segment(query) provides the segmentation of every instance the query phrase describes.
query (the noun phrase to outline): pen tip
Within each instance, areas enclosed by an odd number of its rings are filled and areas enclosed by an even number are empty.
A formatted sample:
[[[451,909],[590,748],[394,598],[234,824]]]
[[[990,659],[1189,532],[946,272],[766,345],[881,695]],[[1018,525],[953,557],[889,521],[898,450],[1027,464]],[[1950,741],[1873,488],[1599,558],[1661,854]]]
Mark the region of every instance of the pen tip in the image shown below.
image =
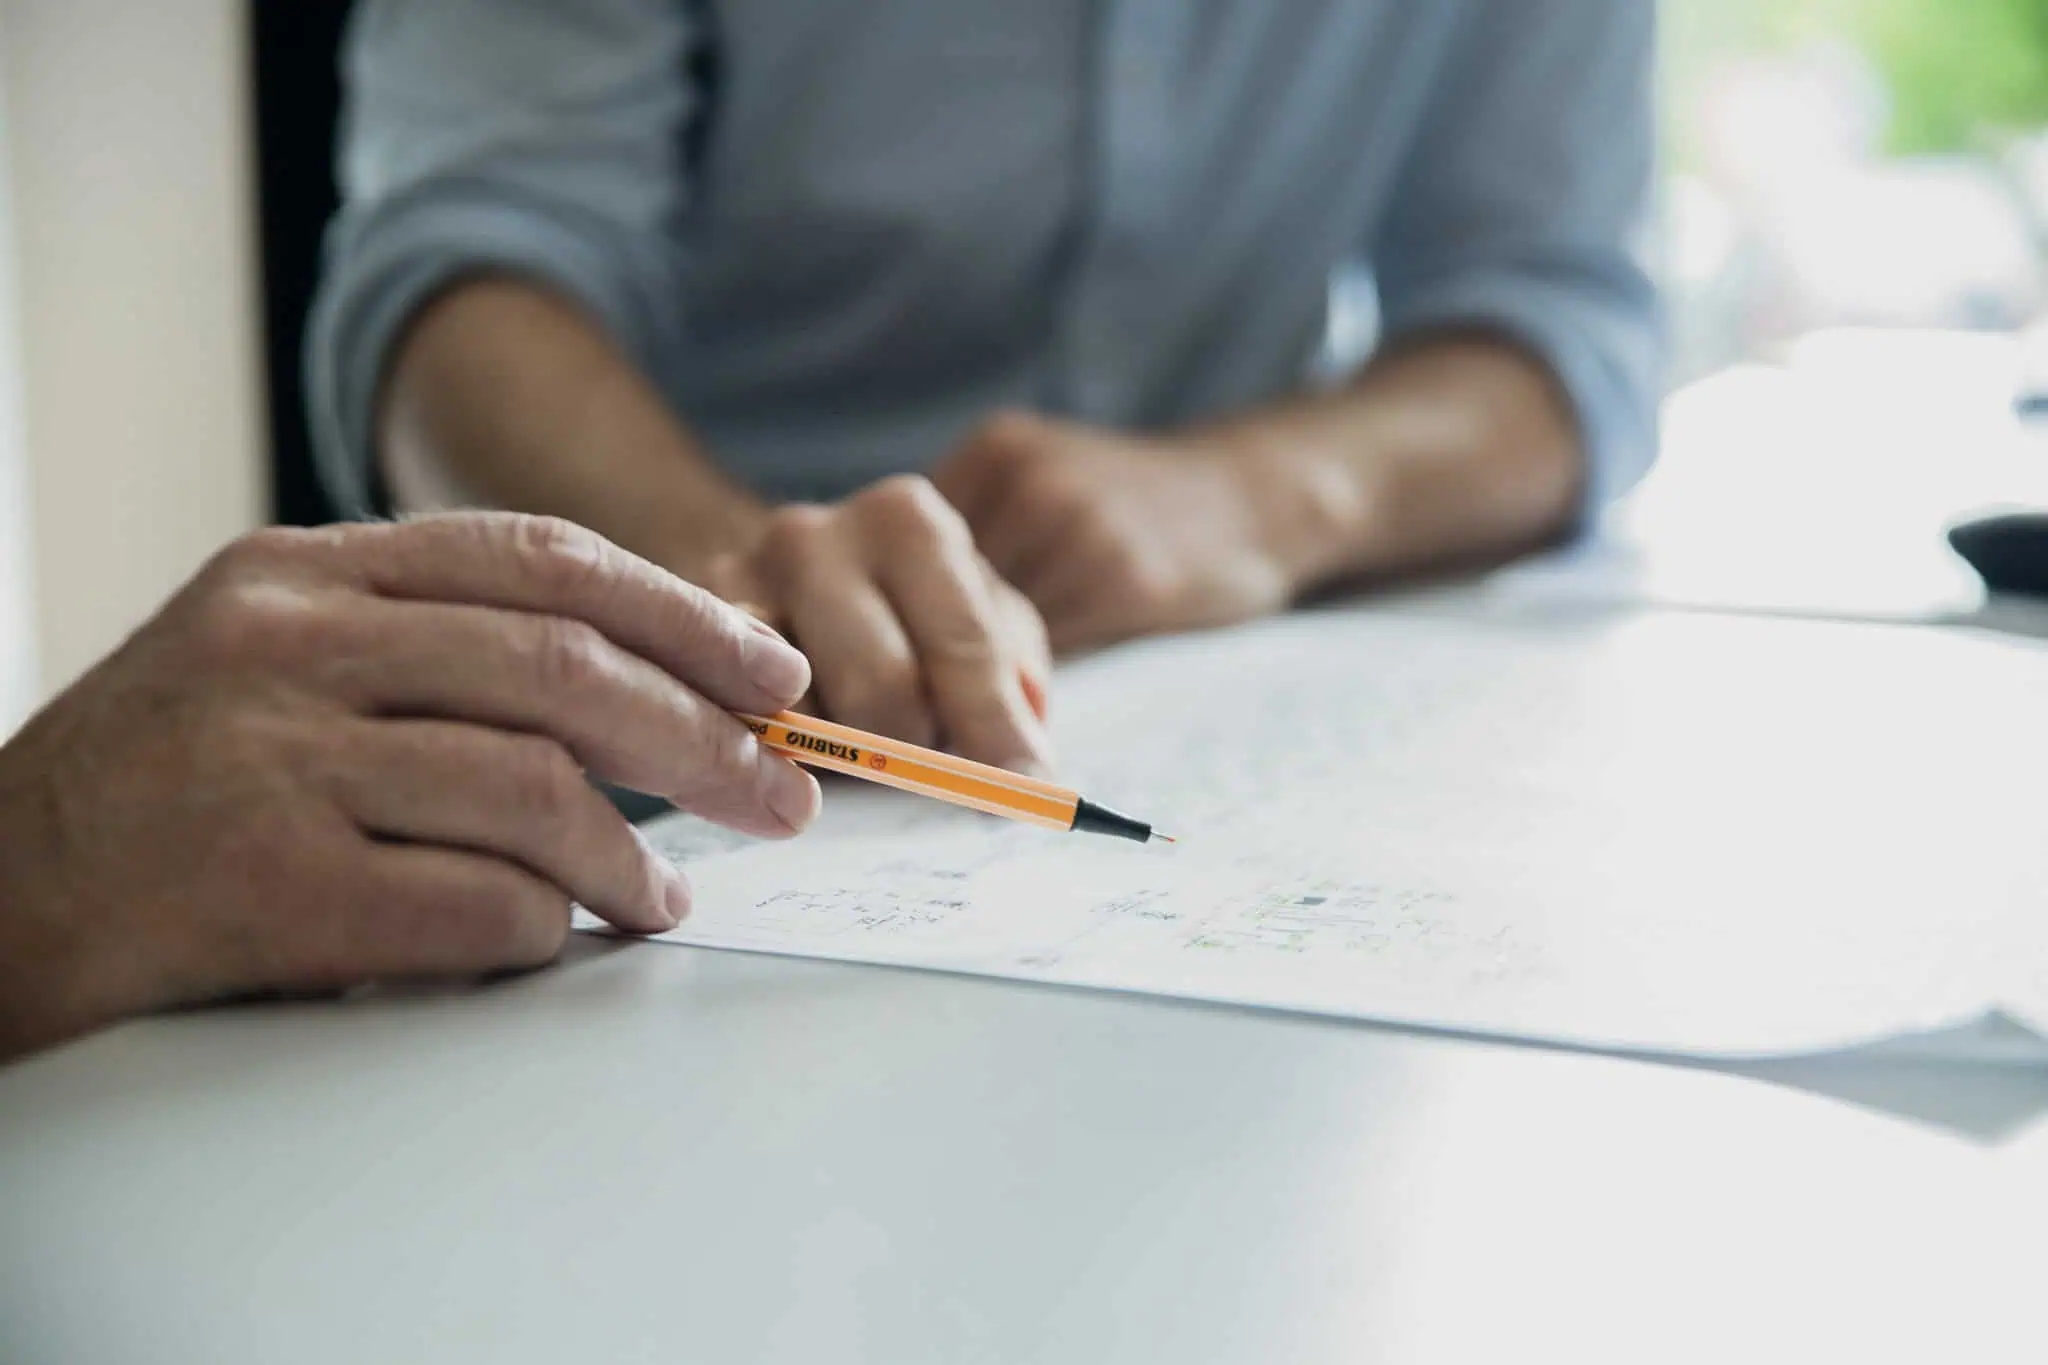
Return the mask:
[[[1179,842],[1176,838],[1154,830],[1151,836],[1151,841],[1156,842],[1162,842],[1168,844],[1176,844]]]

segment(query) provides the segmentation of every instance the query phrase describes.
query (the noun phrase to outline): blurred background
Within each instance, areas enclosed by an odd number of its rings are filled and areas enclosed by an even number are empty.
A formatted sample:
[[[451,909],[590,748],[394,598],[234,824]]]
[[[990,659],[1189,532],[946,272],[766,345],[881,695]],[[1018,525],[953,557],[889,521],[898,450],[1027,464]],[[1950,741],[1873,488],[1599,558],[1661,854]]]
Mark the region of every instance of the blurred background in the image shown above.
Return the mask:
[[[2048,0],[1666,0],[1664,204],[1653,244],[1671,290],[1676,344],[1664,463],[1643,490],[1607,518],[1602,592],[1887,616],[1966,606],[1971,586],[1928,531],[1964,508],[2048,499],[2048,448],[2022,414],[2030,393],[2048,400],[2048,350],[2026,340],[2048,310]],[[308,471],[297,372],[299,330],[331,197],[335,51],[346,0],[0,0],[0,728],[121,638],[218,544],[262,520],[315,521],[327,512]],[[1522,581],[1564,583],[1548,566]]]
[[[1676,342],[1662,458],[1651,479],[1606,519],[1593,591],[1688,604],[1892,619],[1963,615],[1983,606],[1982,586],[1945,547],[1944,526],[1972,512],[2048,504],[2048,442],[2024,413],[2048,396],[2048,331],[2038,330],[2048,304],[2048,0],[1668,0],[1664,7],[1664,192],[1657,240]]]
[[[2043,245],[2048,242],[2048,0],[1677,0],[1666,7],[1667,256],[1681,343],[1677,381],[1698,377],[1746,359],[1783,355],[1786,345],[1821,328],[1852,326],[2013,332],[2033,321],[2044,305]]]

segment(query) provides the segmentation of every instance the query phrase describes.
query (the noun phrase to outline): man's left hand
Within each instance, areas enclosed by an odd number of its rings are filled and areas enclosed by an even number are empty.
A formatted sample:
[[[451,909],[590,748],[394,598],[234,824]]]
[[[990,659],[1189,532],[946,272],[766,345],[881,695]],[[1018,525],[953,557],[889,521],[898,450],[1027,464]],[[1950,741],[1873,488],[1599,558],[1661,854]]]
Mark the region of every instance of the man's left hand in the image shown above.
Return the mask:
[[[1119,434],[1032,414],[1006,413],[993,418],[933,472],[934,482],[967,519],[985,558],[1040,609],[1057,652],[1069,653],[1140,636],[1224,625],[1281,610],[1293,595],[1292,578],[1267,540],[1249,467],[1234,454],[1190,444]]]

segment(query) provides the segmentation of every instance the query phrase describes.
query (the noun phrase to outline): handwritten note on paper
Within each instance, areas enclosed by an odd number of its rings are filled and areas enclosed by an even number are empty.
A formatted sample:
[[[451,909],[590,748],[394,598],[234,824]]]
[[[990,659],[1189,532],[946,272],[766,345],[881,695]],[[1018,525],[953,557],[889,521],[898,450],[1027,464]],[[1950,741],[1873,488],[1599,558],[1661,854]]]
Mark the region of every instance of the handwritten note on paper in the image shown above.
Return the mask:
[[[835,786],[818,833],[791,844],[702,849],[702,827],[683,820],[653,831],[691,864],[699,910],[672,939],[704,946],[887,963],[1248,1004],[1631,1051],[1758,1056],[1816,1051],[1953,1023],[2001,1006],[2021,1019],[2048,1015],[2048,847],[1997,794],[1991,754],[2024,773],[2048,758],[2048,650],[1999,642],[1754,620],[1596,615],[1532,626],[1427,614],[1353,610],[1141,647],[1068,671],[1057,701],[1068,779],[1183,838],[1174,850],[1020,828],[886,791]],[[2045,718],[2032,736],[2012,732],[2022,706]]]

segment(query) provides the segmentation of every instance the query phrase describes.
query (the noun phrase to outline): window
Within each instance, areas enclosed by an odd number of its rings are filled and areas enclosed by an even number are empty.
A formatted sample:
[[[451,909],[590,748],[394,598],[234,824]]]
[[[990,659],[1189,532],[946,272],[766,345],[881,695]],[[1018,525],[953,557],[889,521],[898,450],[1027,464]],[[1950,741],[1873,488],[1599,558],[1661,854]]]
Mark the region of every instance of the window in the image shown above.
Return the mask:
[[[1680,379],[1699,377],[1742,359],[1770,356],[1803,335],[1843,326],[2012,332],[2025,328],[2048,304],[2048,0],[1671,0],[1666,9],[1668,131],[1668,261],[1680,329]]]

